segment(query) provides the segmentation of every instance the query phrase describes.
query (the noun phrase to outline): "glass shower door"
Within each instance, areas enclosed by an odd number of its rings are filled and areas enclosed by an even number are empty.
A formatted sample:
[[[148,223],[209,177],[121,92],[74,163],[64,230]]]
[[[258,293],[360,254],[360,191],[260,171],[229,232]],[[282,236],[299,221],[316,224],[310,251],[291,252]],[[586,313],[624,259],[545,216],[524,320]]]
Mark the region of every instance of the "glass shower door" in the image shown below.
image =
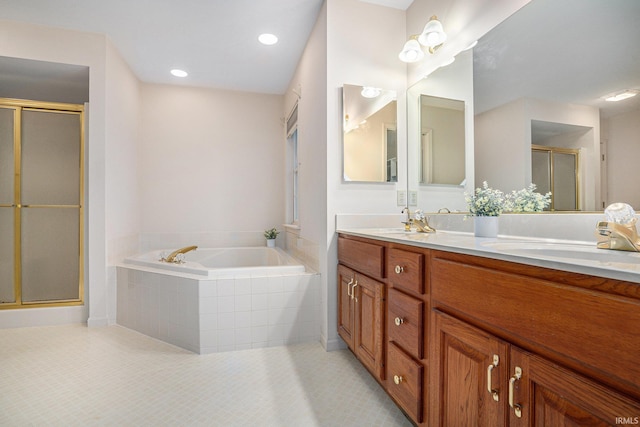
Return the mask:
[[[47,103],[31,101],[0,99],[0,308],[15,308],[37,305],[81,305],[83,298],[83,157],[83,107],[78,105]]]
[[[80,263],[80,205],[81,191],[80,187],[81,165],[81,122],[79,113],[24,109],[22,117],[21,160],[21,281],[23,303],[79,299]]]
[[[15,267],[14,250],[14,168],[14,115],[16,110],[12,108],[0,108],[0,303],[16,303],[16,290],[14,274]]]

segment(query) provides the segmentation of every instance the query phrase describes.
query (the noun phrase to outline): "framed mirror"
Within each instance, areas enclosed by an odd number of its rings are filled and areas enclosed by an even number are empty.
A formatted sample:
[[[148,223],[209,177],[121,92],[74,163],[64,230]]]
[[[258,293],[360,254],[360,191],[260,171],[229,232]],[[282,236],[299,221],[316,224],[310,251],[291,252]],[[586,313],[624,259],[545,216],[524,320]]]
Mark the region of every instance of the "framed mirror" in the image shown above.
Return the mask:
[[[559,189],[577,188],[567,203],[556,203],[556,210],[572,210],[587,211],[601,210],[611,202],[625,202],[640,210],[640,194],[635,187],[640,177],[637,161],[640,157],[640,95],[613,102],[604,99],[630,91],[630,95],[640,91],[640,55],[635,53],[635,41],[640,40],[640,2],[633,0],[534,0],[482,37],[473,51],[475,182],[488,181],[491,187],[507,191],[523,188],[533,181],[540,190],[551,183]],[[558,153],[575,152],[576,156],[567,157],[563,163],[565,172],[553,181],[546,181],[547,171],[540,167],[549,160],[541,161],[540,147]],[[565,159],[559,153],[556,159]]]
[[[398,181],[397,116],[397,96],[395,91],[388,90],[372,87],[353,85],[343,85],[343,182],[381,182],[394,183]]]

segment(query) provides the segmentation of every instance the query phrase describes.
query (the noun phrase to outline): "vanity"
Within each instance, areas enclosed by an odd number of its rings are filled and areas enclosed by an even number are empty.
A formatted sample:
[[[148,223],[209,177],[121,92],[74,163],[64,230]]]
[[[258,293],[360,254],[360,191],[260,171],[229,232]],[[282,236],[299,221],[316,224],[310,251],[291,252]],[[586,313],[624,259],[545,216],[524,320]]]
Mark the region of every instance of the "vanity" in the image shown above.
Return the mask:
[[[355,355],[416,425],[443,426],[485,425],[490,426],[614,425],[639,423],[640,410],[640,254],[600,250],[591,247],[564,245],[532,240],[474,238],[472,234],[440,231],[431,234],[382,229],[341,229],[338,238],[338,331]]]

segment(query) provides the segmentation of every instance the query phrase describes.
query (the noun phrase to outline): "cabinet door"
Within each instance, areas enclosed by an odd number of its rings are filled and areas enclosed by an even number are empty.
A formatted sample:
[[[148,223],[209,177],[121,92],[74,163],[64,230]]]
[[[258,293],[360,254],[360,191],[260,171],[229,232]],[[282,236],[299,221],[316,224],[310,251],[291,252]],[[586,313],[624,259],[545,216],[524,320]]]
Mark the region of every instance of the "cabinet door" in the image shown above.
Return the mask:
[[[356,280],[354,271],[340,264],[338,267],[338,333],[351,349],[354,350],[355,326],[354,307],[355,299],[351,297],[351,292]]]
[[[383,336],[384,320],[384,285],[381,283],[362,275],[358,274],[356,277],[356,283],[352,292],[354,294],[356,319],[355,350],[356,354],[363,364],[377,377],[381,380],[385,379],[384,370]]]
[[[433,364],[430,370],[431,403],[430,408],[430,426],[506,426],[507,390],[507,370],[509,365],[507,359],[508,345],[495,337],[452,317],[435,310],[432,314],[432,320],[434,336],[431,357]]]
[[[513,347],[511,351],[510,387],[512,387],[513,405],[509,410],[510,425],[514,427],[527,426],[607,426],[621,424],[638,424],[640,413],[640,402],[634,401],[569,370],[554,364],[547,360]]]

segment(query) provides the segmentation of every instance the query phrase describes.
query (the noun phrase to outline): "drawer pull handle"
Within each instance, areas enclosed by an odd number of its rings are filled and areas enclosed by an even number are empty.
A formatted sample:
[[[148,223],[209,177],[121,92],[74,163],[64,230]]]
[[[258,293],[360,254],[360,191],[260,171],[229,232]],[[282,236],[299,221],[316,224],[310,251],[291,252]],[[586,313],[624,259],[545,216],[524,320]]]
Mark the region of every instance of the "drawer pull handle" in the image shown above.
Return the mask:
[[[403,377],[398,375],[394,375],[393,379],[395,384],[398,385],[402,383],[403,381]]]
[[[488,392],[492,395],[494,401],[499,401],[499,394],[498,390],[492,388],[492,373],[493,369],[497,367],[499,363],[499,356],[494,353],[492,362],[487,368],[487,388]]]
[[[405,268],[399,265],[396,265],[395,268],[395,273],[398,274],[399,274],[403,273],[404,269]]]
[[[399,317],[396,317],[394,321],[396,326],[399,326],[403,324],[404,323],[404,319]]]
[[[357,279],[353,285],[351,293],[351,297],[352,299],[356,298],[355,299],[356,304],[358,302],[358,298],[356,297],[355,296],[355,289],[358,285]]]
[[[354,282],[354,278],[351,278],[347,285],[347,294],[352,300],[353,298],[352,292],[351,290],[351,286]]]
[[[519,404],[514,404],[514,391],[515,381],[522,379],[522,369],[516,365],[514,376],[511,377],[509,383],[509,403],[510,407],[514,409],[515,416],[519,418],[522,417],[522,406]]]

